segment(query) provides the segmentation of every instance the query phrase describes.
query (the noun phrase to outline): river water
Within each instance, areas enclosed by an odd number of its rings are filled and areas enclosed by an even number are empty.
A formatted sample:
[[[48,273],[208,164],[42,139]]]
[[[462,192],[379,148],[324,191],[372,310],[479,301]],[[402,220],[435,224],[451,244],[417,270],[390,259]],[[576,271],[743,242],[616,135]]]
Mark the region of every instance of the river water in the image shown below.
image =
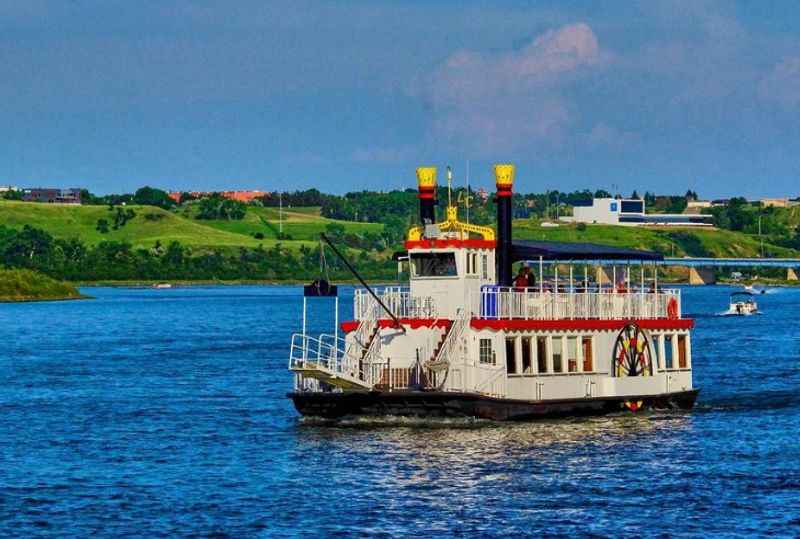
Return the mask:
[[[299,326],[301,302],[299,287],[264,286],[152,290],[89,288],[82,290],[97,299],[86,301],[0,305],[0,532],[1,536],[217,536],[221,537],[426,536],[704,536],[800,536],[800,290],[779,289],[758,299],[764,315],[743,318],[714,316],[726,308],[730,289],[721,286],[683,289],[684,311],[697,318],[693,344],[695,384],[703,389],[694,412],[511,424],[459,421],[445,424],[394,420],[349,423],[334,427],[301,422],[285,394],[292,384],[286,369],[290,333]],[[325,299],[313,304],[313,329],[322,331],[334,325]],[[345,290],[341,310],[351,312],[351,290]]]

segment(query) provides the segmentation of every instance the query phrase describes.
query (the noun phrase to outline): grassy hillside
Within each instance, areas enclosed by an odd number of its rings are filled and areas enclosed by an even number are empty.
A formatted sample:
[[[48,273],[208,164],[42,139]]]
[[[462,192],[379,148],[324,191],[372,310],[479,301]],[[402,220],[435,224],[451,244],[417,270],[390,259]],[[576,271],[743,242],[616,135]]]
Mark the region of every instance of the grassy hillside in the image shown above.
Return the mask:
[[[269,239],[257,240],[251,236],[219,229],[204,222],[184,217],[155,207],[130,205],[126,207],[136,212],[136,216],[122,227],[104,234],[95,230],[99,219],[113,220],[113,215],[106,206],[81,206],[0,201],[0,225],[20,228],[26,224],[46,231],[56,237],[64,239],[77,238],[88,244],[95,244],[106,240],[127,241],[137,247],[151,247],[158,241],[165,245],[172,241],[178,241],[184,245],[195,247],[255,247],[262,243],[267,248],[277,242]]]
[[[130,242],[136,248],[148,248],[159,242],[164,245],[177,240],[183,245],[197,248],[254,247],[261,245],[267,248],[278,243],[279,218],[277,209],[250,207],[242,221],[195,220],[196,209],[191,206],[172,212],[155,207],[130,205],[125,207],[134,211],[136,216],[119,229],[101,233],[96,229],[99,218],[113,222],[113,213],[105,206],[77,206],[71,205],[30,203],[0,200],[0,225],[18,228],[27,225],[42,229],[56,237],[64,239],[77,238],[90,245],[109,240]],[[319,235],[329,224],[338,223],[345,227],[345,232],[361,234],[367,231],[379,234],[383,225],[371,223],[354,223],[323,218],[319,214],[319,208],[288,209],[284,214],[283,230],[292,240],[282,240],[280,244],[291,248],[317,241]],[[257,239],[253,236],[258,232],[263,233],[264,239]]]
[[[684,227],[655,228],[651,227],[633,227],[602,225],[588,225],[582,230],[576,225],[561,224],[557,227],[541,227],[539,221],[519,220],[514,222],[514,237],[518,239],[546,240],[576,242],[587,242],[657,251],[667,256],[758,257],[760,253],[760,243],[757,237],[737,232],[715,229]],[[797,251],[788,248],[772,245],[764,241],[764,251],[766,256],[777,257],[795,257],[800,255]]]
[[[82,297],[76,288],[71,285],[57,281],[40,273],[28,270],[16,270],[0,269],[0,302],[40,301],[49,300],[77,299]]]
[[[194,248],[228,248],[264,246],[268,248],[279,242],[286,247],[297,249],[303,244],[314,245],[321,231],[331,224],[341,225],[348,234],[380,233],[384,225],[372,223],[357,223],[327,219],[319,215],[319,208],[287,208],[284,212],[283,230],[291,239],[278,240],[278,208],[249,207],[244,219],[236,221],[194,219],[197,211],[191,204],[172,212],[149,206],[126,206],[136,212],[136,216],[119,229],[103,234],[96,230],[98,218],[113,221],[113,213],[105,206],[80,206],[28,203],[0,200],[0,225],[20,228],[26,224],[42,229],[59,238],[78,238],[90,245],[106,240],[125,240],[137,247],[152,247],[157,241],[166,246],[173,240]],[[652,250],[671,256],[757,257],[760,253],[760,242],[756,236],[724,230],[677,227],[662,228],[591,225],[584,227],[564,224],[554,228],[543,228],[537,220],[518,220],[514,222],[515,239],[539,239],[574,242],[581,241]],[[764,251],[767,256],[800,256],[798,251],[765,243]],[[800,218],[800,208],[790,216]],[[263,235],[263,240],[253,237],[259,233]]]
[[[383,230],[383,225],[375,223],[360,223],[328,219],[320,216],[318,207],[311,208],[289,208],[283,210],[283,233],[293,240],[316,241],[319,237],[320,232],[324,232],[327,226],[331,224],[341,224],[347,233],[362,234],[366,232],[379,233]],[[205,220],[200,222],[205,225],[223,231],[252,236],[260,232],[266,238],[277,239],[279,235],[280,223],[279,209],[273,208],[249,207],[245,216],[242,220]],[[187,219],[194,219],[197,213],[196,206],[190,205],[179,210],[178,214]]]

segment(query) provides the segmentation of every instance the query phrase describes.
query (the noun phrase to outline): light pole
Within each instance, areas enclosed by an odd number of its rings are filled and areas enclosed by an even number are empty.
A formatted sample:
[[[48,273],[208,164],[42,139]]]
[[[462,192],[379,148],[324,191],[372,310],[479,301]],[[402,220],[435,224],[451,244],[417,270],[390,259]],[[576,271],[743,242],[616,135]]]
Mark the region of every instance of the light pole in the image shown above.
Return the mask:
[[[279,235],[283,236],[282,221],[282,192],[279,192]]]

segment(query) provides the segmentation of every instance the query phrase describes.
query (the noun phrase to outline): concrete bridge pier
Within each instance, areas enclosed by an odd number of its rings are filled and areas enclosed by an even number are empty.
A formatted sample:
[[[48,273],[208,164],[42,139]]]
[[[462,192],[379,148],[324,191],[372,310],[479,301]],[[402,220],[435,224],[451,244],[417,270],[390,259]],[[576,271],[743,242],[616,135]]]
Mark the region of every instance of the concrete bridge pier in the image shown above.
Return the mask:
[[[596,279],[598,284],[603,285],[613,285],[613,279],[612,274],[610,268],[603,266],[596,266]]]
[[[688,280],[690,285],[708,285],[716,283],[715,274],[713,268],[693,267],[689,267],[689,278]]]
[[[795,268],[787,268],[787,280],[790,281],[798,281],[798,276]]]

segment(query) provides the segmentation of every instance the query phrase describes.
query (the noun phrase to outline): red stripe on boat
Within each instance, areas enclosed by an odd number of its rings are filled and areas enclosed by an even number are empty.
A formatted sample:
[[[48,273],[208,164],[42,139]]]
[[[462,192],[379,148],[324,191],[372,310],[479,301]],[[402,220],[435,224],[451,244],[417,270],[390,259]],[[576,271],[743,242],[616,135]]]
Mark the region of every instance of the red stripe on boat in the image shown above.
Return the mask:
[[[421,327],[432,327],[449,328],[452,324],[452,320],[440,319],[399,318],[401,324],[412,329],[417,329]],[[357,328],[359,323],[358,321],[348,321],[341,323],[341,328],[345,333],[349,333]],[[395,322],[391,319],[380,319],[379,322],[381,328],[395,327]]]
[[[422,240],[410,240],[405,242],[405,249],[424,248],[452,248],[493,249],[496,247],[496,241],[492,240],[484,240],[470,239],[466,240],[450,239],[426,239]]]
[[[619,330],[629,323],[633,322],[647,330],[660,329],[688,330],[694,328],[694,319],[679,319],[675,320],[667,319],[607,320],[593,320],[589,319],[571,320],[540,320],[506,319],[501,320],[493,319],[471,319],[471,327],[475,329],[510,330],[550,330],[554,331],[585,330]]]

